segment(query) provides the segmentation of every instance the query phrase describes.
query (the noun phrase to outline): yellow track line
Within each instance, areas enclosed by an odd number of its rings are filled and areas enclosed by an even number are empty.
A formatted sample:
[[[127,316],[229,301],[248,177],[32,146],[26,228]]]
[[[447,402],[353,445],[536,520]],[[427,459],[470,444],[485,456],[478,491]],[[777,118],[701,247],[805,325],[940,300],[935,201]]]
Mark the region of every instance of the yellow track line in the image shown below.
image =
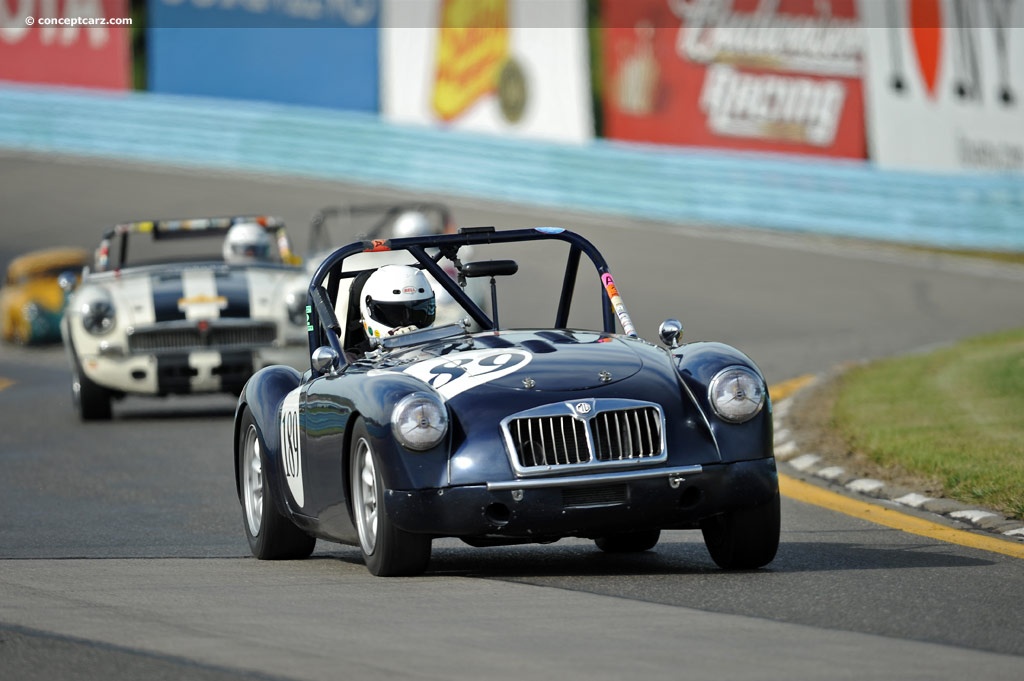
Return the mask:
[[[769,393],[773,402],[777,402],[787,398],[793,394],[798,390],[813,381],[815,377],[812,375],[805,375],[787,380],[770,387]]]
[[[785,475],[779,475],[781,491],[786,497],[839,512],[874,523],[913,534],[972,548],[984,550],[1024,559],[1024,544],[1016,544],[1012,542],[949,527],[944,525],[906,514],[894,509],[853,499]]]
[[[780,473],[779,478],[781,493],[786,497],[905,532],[971,548],[988,551],[1024,560],[1024,544],[1016,544],[1010,541],[953,528],[901,512],[895,509],[854,499]],[[814,376],[801,376],[771,387],[769,391],[774,401],[781,401],[812,381]]]
[[[14,384],[14,381],[1,377],[0,378],[0,391]]]

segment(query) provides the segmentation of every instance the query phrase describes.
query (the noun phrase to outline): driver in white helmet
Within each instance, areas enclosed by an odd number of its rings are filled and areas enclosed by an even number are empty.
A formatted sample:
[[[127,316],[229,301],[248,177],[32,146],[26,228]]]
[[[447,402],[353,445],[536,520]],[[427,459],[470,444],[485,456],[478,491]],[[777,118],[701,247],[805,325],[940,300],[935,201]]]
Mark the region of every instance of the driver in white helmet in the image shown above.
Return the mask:
[[[425,275],[419,269],[405,265],[385,265],[380,267],[367,278],[359,295],[359,305],[362,325],[367,338],[384,338],[426,328],[432,325],[435,319],[435,297],[434,292]]]
[[[272,243],[269,235],[264,228],[255,223],[239,223],[232,226],[228,231],[222,249],[224,260],[229,263],[241,264],[270,261]]]

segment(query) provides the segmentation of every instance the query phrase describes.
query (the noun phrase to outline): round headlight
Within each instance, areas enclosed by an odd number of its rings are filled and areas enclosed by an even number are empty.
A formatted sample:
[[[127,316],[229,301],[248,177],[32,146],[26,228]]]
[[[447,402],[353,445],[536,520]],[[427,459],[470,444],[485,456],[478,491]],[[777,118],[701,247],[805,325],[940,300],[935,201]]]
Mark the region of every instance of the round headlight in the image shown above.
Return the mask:
[[[448,417],[445,405],[434,395],[423,392],[416,392],[406,396],[399,401],[392,412],[392,432],[400,444],[409,449],[420,451],[436,446],[445,436],[448,425]]]
[[[286,294],[284,302],[286,307],[289,320],[293,325],[300,326],[305,326],[306,322],[306,309],[307,295],[305,289],[301,291],[292,291]]]
[[[97,335],[105,334],[113,328],[115,320],[115,309],[113,300],[107,292],[101,289],[94,289],[83,295],[78,306],[83,326],[90,334]]]
[[[764,383],[759,375],[749,368],[738,366],[733,366],[719,371],[709,383],[709,400],[714,410],[722,419],[734,423],[742,423],[749,420],[759,413],[765,404],[766,392]]]

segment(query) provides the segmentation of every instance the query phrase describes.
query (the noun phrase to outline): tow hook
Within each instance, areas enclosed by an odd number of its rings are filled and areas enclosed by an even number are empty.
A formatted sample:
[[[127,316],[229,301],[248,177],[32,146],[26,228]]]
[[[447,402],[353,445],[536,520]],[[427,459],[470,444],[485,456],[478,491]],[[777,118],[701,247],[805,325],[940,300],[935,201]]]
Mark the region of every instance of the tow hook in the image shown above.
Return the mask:
[[[685,479],[682,475],[673,475],[669,477],[669,484],[672,489],[678,489]]]

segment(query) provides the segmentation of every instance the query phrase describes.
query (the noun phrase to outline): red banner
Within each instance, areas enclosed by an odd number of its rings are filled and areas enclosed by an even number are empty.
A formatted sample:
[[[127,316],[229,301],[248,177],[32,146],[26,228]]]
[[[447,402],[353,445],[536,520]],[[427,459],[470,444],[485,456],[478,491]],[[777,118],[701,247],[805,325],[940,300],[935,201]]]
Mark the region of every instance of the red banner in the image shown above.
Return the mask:
[[[866,158],[862,81],[862,39],[854,0],[603,0],[605,88],[603,94],[606,137],[630,141],[861,158]]]
[[[110,89],[127,89],[131,87],[131,69],[130,46],[131,23],[128,0],[0,0],[0,79],[28,83],[81,86]]]

